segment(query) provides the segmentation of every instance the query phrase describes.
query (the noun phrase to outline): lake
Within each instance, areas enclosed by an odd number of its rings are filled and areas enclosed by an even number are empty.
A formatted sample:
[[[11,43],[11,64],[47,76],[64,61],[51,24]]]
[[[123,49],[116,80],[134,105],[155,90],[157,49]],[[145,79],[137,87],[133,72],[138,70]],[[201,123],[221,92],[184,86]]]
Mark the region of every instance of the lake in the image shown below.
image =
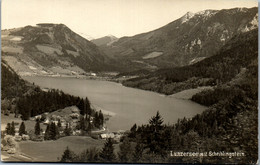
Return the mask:
[[[165,124],[172,124],[177,122],[178,118],[184,118],[182,117],[190,118],[194,116],[199,113],[203,112],[207,107],[198,104],[189,100],[180,99],[169,97],[156,93],[122,86],[121,84],[107,81],[96,80],[82,79],[63,77],[47,77],[35,76],[29,77],[22,77],[22,78],[41,87],[60,89],[66,93],[71,94],[76,96],[85,97],[87,96],[93,106],[100,110],[100,109],[104,110],[104,113],[108,113],[112,116],[107,123],[107,126],[110,131],[129,130],[135,123],[138,125],[147,124],[150,118],[155,115],[158,110],[163,118]]]

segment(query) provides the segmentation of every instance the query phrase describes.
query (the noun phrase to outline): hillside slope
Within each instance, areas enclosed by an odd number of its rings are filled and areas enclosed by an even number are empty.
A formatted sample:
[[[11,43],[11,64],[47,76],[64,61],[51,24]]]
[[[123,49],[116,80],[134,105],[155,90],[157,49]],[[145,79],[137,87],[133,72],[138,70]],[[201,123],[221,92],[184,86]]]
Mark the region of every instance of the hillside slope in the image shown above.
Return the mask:
[[[166,94],[172,94],[181,91],[185,89],[195,88],[199,86],[213,86],[217,84],[222,84],[231,80],[239,73],[241,72],[241,69],[245,68],[254,61],[257,60],[258,54],[258,29],[257,29],[234,36],[216,55],[215,55],[192,65],[182,67],[178,67],[170,69],[162,69],[150,74],[147,76],[143,76],[123,82],[123,84],[127,86],[134,87]]]
[[[113,58],[123,62],[128,66],[129,70],[145,69],[151,69],[181,66],[192,64],[211,56],[220,50],[222,46],[226,44],[232,37],[240,33],[242,33],[258,28],[258,8],[233,8],[235,9],[213,10],[207,10],[196,13],[191,13],[189,12],[182,17],[156,30],[130,37],[123,37],[109,46],[101,46],[101,49],[108,55]]]
[[[75,33],[63,24],[38,24],[36,27],[28,26],[21,28],[6,30],[2,30],[2,45],[3,59],[18,73],[22,75],[41,74],[57,74],[76,75],[91,71],[101,71],[105,70],[107,71],[115,69],[111,64],[111,60],[105,56],[103,52],[99,50],[96,45]]]

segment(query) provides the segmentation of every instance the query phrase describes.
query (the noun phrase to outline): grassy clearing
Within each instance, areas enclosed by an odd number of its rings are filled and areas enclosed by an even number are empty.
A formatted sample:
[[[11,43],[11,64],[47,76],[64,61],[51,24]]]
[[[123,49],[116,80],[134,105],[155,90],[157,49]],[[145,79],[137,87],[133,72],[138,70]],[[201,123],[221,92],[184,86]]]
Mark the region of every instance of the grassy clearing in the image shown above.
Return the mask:
[[[16,123],[18,123],[18,125],[14,126],[19,129],[20,125],[22,121],[21,118],[16,118],[15,119],[14,114],[10,114],[9,116],[4,116],[6,115],[1,114],[1,130],[5,130],[7,123],[11,123],[13,121]],[[36,122],[32,120],[26,120],[28,121],[24,121],[26,129],[27,132],[32,131],[34,131],[34,129]],[[40,124],[40,128],[44,130],[46,129],[46,125],[43,125],[41,122]]]
[[[41,142],[27,141],[22,141],[17,143],[18,145],[17,150],[19,151],[14,155],[10,155],[6,153],[6,157],[1,157],[6,161],[24,161],[47,162],[56,162],[62,155],[67,146],[73,151],[78,154],[89,148],[94,147],[101,150],[105,141],[105,140],[98,139],[100,140],[92,139],[91,137],[83,136],[67,136],[69,137],[64,137],[59,139],[55,141],[45,141]],[[16,125],[16,128],[19,128],[20,124],[23,121],[19,118],[15,118],[13,113],[8,116],[2,115],[1,116],[1,129],[5,131],[6,124],[11,122],[14,121],[15,123],[19,123],[19,125]],[[25,121],[26,131],[34,130],[35,122],[36,121],[27,120],[29,121]],[[115,152],[116,154],[119,150],[119,145],[117,144],[113,146],[115,146]],[[41,127],[44,131],[46,129],[46,125],[43,125],[41,122]],[[26,155],[26,159],[24,156],[22,155]]]
[[[55,141],[34,142],[32,141],[24,141],[19,143],[19,151],[33,158],[33,161],[44,161],[53,162],[58,161],[58,157],[60,158],[62,155],[67,146],[73,151],[78,154],[86,149],[93,147],[98,147],[96,148],[101,149],[103,146],[104,140],[96,140],[89,137],[83,136],[67,136],[69,137],[64,137],[59,139]]]

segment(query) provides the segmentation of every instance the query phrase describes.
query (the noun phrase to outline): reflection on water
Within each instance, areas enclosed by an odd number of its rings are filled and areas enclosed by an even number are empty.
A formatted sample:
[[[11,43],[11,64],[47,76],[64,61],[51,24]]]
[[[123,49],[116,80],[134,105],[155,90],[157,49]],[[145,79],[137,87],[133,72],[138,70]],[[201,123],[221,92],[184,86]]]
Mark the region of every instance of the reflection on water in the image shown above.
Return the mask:
[[[42,77],[39,76],[35,77],[23,77],[24,79],[34,83],[42,87],[52,88],[59,89],[65,92],[76,96],[85,97],[87,96],[92,104],[96,107],[103,109],[108,113],[111,112],[112,117],[107,124],[109,131],[125,130],[130,129],[133,124],[135,123],[139,125],[143,124],[147,124],[149,119],[156,114],[156,111],[160,111],[161,114],[164,119],[164,124],[171,124],[177,122],[178,118],[182,118],[184,117],[188,118],[192,117],[206,109],[206,107],[200,105],[193,102],[189,100],[183,100],[174,98],[166,97],[156,93],[132,88],[125,87],[119,84],[112,82],[96,80],[89,80],[72,78],[50,77]]]

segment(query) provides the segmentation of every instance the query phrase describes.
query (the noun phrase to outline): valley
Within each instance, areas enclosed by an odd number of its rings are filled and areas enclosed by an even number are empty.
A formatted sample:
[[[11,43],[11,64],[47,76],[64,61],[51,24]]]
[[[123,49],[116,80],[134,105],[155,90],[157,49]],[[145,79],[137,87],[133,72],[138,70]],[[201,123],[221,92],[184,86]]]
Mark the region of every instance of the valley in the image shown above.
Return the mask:
[[[209,9],[194,13],[190,12],[171,22],[154,30],[130,36],[117,37],[110,35],[99,38],[84,38],[85,34],[75,32],[65,24],[47,23],[40,23],[33,26],[29,25],[24,27],[2,30],[1,67],[2,78],[1,97],[1,138],[2,161],[49,162],[134,163],[215,163],[223,162],[228,163],[252,164],[257,161],[257,134],[258,79],[258,7],[251,8],[236,8],[216,10]],[[199,152],[206,153],[210,151],[236,152],[243,153],[243,157],[193,157],[174,157],[169,153],[176,152]]]
[[[189,118],[205,110],[207,108],[199,105],[188,100],[183,100],[171,98],[166,96],[151,92],[130,88],[125,87],[120,84],[112,82],[99,80],[78,79],[74,78],[46,77],[40,77],[35,76],[31,77],[22,77],[31,83],[38,85],[43,88],[58,89],[70,94],[77,96],[83,97],[83,98],[87,96],[90,100],[91,104],[98,110],[106,110],[102,113],[113,115],[106,124],[109,131],[127,130],[135,123],[139,125],[144,124],[149,120],[150,114],[154,114],[158,109],[165,117],[165,123],[175,123],[180,118],[186,117]]]

